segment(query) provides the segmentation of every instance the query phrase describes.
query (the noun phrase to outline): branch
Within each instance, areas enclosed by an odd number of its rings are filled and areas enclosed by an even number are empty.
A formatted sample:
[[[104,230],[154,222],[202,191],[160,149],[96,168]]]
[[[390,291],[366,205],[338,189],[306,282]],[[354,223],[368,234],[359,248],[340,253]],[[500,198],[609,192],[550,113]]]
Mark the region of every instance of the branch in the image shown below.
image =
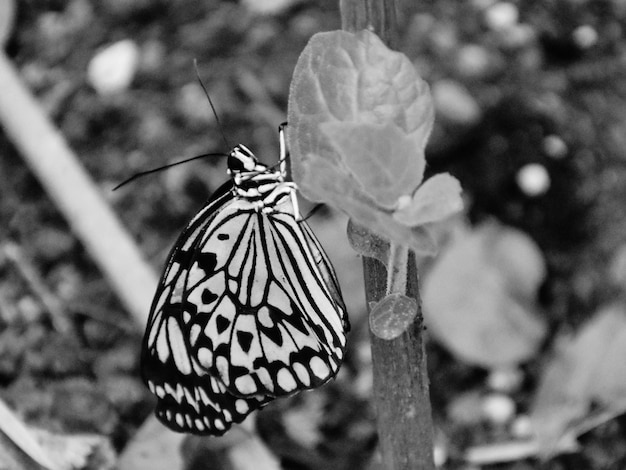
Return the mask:
[[[134,242],[111,209],[62,136],[50,121],[41,107],[22,83],[16,70],[4,53],[0,52],[0,120],[5,131],[73,229],[80,240],[109,280],[118,296],[141,328],[146,322],[150,303],[157,280],[150,266],[146,263]]]
[[[433,430],[425,352],[417,270],[414,255],[407,255],[407,250],[399,250],[397,254],[404,256],[404,260],[396,260],[387,267],[392,272],[398,265],[407,266],[406,282],[394,282],[394,286],[388,285],[387,271],[382,263],[372,258],[363,258],[366,293],[368,303],[381,301],[387,294],[389,289],[397,290],[399,286],[406,285],[404,294],[417,300],[420,307],[415,320],[402,335],[392,340],[383,340],[370,333],[374,376],[374,395],[377,411],[378,432],[384,467],[389,470],[411,469],[434,470],[433,453]],[[343,29],[350,31],[368,29],[374,31],[389,45],[394,45],[396,38],[396,0],[340,0]],[[389,279],[396,278],[391,272]]]

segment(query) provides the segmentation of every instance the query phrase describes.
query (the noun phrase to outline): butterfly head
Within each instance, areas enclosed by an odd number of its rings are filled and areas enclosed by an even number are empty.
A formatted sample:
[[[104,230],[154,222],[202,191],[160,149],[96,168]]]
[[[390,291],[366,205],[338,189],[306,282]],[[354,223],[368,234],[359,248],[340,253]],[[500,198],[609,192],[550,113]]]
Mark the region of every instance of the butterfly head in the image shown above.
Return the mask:
[[[228,169],[228,173],[232,175],[251,172],[261,172],[265,170],[266,166],[259,163],[256,157],[246,146],[239,144],[229,153],[227,163]]]

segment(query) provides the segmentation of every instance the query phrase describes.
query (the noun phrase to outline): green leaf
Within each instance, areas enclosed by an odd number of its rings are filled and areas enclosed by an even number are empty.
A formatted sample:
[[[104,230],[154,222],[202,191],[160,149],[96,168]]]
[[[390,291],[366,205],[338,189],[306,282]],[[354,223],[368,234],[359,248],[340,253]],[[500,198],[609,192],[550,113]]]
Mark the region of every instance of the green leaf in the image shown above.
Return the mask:
[[[407,226],[414,226],[441,220],[463,209],[463,202],[461,196],[461,187],[458,181],[447,173],[435,175],[426,181],[415,193],[411,201],[407,205],[396,210],[393,215],[394,219],[400,223]]]
[[[489,368],[513,365],[531,359],[541,345],[548,326],[539,314],[537,303],[537,291],[545,276],[546,270],[542,254],[533,241],[520,231],[493,223],[486,223],[474,230],[461,235],[442,252],[425,279],[422,290],[426,323],[432,336],[463,361]]]
[[[609,411],[623,412],[626,407],[626,343],[626,310],[623,304],[616,304],[603,307],[574,337],[563,335],[558,343],[559,348],[544,372],[535,400],[531,416],[534,424],[537,438],[544,456],[553,454],[558,448],[558,442],[570,433],[577,437],[577,427],[586,430],[585,419],[591,417],[592,409],[597,413]]]
[[[417,74],[411,62],[404,54],[389,50],[374,33],[363,31],[357,34],[339,31],[314,34],[301,55],[295,68],[289,96],[290,149],[301,159],[293,162],[294,180],[299,183],[307,176],[300,164],[308,158],[333,160],[338,163],[340,159],[325,137],[319,133],[319,124],[325,122],[347,122],[386,125],[391,123],[405,134],[413,143],[416,151],[423,151],[434,122],[434,109],[428,86]]]
[[[407,245],[420,254],[433,254],[437,248],[428,226],[404,226],[392,217],[401,197],[412,197],[422,180],[425,163],[423,151],[433,123],[433,106],[428,86],[417,74],[411,62],[402,54],[389,50],[375,34],[365,30],[355,35],[342,30],[314,35],[299,59],[294,72],[289,99],[289,141],[292,158],[292,175],[301,192],[309,199],[330,204],[343,210],[357,223],[396,243]]]

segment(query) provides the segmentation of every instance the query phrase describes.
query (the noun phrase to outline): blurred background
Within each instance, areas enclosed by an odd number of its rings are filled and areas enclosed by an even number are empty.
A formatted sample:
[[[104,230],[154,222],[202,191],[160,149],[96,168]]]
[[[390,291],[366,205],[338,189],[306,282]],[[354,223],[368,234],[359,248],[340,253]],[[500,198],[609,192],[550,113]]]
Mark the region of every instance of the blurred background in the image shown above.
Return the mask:
[[[626,311],[626,102],[626,3],[619,0],[484,1],[405,1],[398,17],[398,50],[406,54],[430,86],[438,116],[427,150],[428,175],[448,170],[463,185],[466,213],[441,225],[442,250],[437,260],[420,260],[436,438],[436,456],[442,468],[557,469],[626,469]],[[54,122],[155,271],[160,273],[169,251],[183,227],[227,177],[224,158],[206,159],[149,176],[112,193],[112,187],[135,173],[203,153],[227,151],[192,64],[195,58],[229,143],[244,143],[266,164],[277,161],[277,126],[285,120],[291,74],[299,54],[313,33],[340,28],[339,2],[286,0],[197,1],[185,0],[20,0],[11,14],[8,2],[0,4],[0,39],[21,80]],[[83,433],[103,437],[110,446],[109,463],[127,446],[156,403],[139,379],[138,360],[142,332],[13,143],[0,129],[0,397],[29,425],[62,435]],[[345,241],[345,216],[325,207],[309,220],[337,269],[353,326],[346,363],[337,380],[317,391],[270,404],[256,419],[259,435],[287,469],[377,469],[376,432],[371,394],[371,363],[360,260]],[[554,444],[562,434],[570,437],[567,444]],[[305,214],[314,206],[303,201]]]

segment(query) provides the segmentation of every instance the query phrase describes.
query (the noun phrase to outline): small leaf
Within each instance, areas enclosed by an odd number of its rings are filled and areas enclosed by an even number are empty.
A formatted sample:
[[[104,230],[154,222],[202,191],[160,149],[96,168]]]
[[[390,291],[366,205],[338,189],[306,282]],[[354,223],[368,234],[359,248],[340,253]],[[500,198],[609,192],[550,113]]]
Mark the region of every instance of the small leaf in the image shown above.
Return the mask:
[[[546,332],[546,322],[539,317],[536,302],[537,290],[545,275],[544,261],[539,250],[530,238],[514,229],[488,223],[481,226],[452,243],[440,256],[426,277],[423,288],[424,314],[429,330],[435,338],[461,359],[467,362],[491,368],[497,366],[517,364],[532,357],[540,346]]]
[[[403,334],[417,316],[418,310],[417,300],[398,293],[388,295],[372,307],[369,318],[370,326],[371,331],[378,337],[385,340],[391,340]]]
[[[424,184],[418,188],[409,204],[396,210],[393,215],[394,219],[404,225],[409,226],[424,225],[422,224],[438,221],[448,217],[453,214],[462,210],[463,206],[461,195],[462,190],[458,181],[447,173],[435,175],[424,182]]]
[[[367,194],[360,193],[356,184],[350,185],[346,180],[342,180],[332,176],[337,169],[329,162],[321,161],[315,171],[310,170],[310,180],[306,183],[322,191],[326,195],[325,202],[333,206],[341,208],[345,212],[356,222],[363,226],[366,226],[383,238],[393,240],[402,245],[408,246],[421,256],[430,256],[436,254],[437,248],[434,236],[428,226],[406,227],[394,221],[390,212],[371,209],[377,205]]]
[[[378,236],[370,231],[365,227],[357,223],[350,219],[348,223],[347,231],[348,239],[353,250],[360,255],[374,258],[387,266],[389,259],[389,255],[390,245],[388,241]]]

